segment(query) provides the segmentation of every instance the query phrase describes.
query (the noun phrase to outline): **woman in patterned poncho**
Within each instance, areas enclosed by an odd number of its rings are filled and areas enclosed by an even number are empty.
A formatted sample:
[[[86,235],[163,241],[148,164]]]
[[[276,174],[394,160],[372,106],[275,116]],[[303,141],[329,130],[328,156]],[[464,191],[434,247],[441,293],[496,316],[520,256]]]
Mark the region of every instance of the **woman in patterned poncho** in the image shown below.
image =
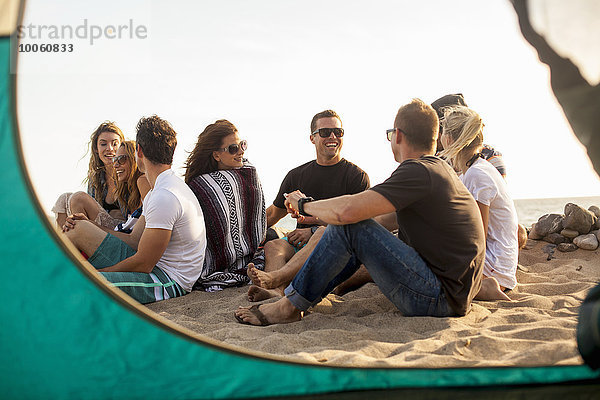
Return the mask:
[[[249,282],[246,272],[246,266],[253,258],[265,235],[266,227],[265,201],[261,185],[255,168],[243,157],[248,143],[240,139],[236,127],[228,120],[219,120],[207,126],[199,136],[196,146],[187,159],[186,166],[185,181],[196,195],[203,211],[206,223],[207,247],[203,270],[194,288],[209,291],[215,291],[231,286],[240,286]]]

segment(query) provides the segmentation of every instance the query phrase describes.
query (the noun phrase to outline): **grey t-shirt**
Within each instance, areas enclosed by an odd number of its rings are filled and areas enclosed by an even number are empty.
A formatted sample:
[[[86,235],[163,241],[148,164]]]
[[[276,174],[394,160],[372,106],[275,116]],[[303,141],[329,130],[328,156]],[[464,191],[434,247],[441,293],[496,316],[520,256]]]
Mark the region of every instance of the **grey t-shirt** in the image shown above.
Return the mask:
[[[483,263],[485,255],[485,238],[479,209],[474,199],[453,170],[446,162],[436,156],[424,156],[418,159],[405,160],[387,180],[371,189],[385,197],[395,206],[399,228],[398,237],[417,251],[440,280],[449,304],[457,314],[464,315],[468,312],[472,300],[480,289]]]

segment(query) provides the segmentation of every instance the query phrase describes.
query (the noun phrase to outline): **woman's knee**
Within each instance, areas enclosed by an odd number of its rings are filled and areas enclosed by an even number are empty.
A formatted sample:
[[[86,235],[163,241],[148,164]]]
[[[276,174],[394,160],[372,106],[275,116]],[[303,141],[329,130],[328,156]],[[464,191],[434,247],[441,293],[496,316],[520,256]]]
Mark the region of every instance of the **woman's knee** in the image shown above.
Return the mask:
[[[70,207],[71,209],[76,208],[84,208],[85,206],[90,204],[90,202],[94,202],[93,198],[88,194],[84,192],[81,191],[73,193],[70,197],[69,201]]]

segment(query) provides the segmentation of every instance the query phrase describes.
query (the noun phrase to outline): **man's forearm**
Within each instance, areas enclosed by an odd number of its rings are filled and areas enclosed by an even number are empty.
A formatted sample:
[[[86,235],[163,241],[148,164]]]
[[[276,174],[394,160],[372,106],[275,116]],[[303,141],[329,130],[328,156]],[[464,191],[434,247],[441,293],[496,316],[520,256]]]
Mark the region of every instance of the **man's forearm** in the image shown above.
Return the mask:
[[[316,217],[310,216],[304,216],[302,220],[299,219],[298,222],[299,223],[306,225],[328,225]]]
[[[341,196],[341,197],[304,203],[303,208],[305,212],[318,219],[321,224],[328,224],[341,225],[351,223],[348,215],[344,215],[350,196]]]
[[[395,208],[393,204],[382,195],[372,190],[368,190],[357,194],[342,196],[324,200],[305,202],[303,204],[303,209],[305,213],[318,218],[322,222],[327,224],[340,225],[353,224],[383,214],[394,212]],[[298,210],[298,201],[304,196],[300,191],[294,191],[286,200],[294,209]]]
[[[274,225],[282,218],[288,213],[285,209],[281,209],[273,205],[272,205],[267,208],[266,212],[267,222],[267,227],[270,227]]]

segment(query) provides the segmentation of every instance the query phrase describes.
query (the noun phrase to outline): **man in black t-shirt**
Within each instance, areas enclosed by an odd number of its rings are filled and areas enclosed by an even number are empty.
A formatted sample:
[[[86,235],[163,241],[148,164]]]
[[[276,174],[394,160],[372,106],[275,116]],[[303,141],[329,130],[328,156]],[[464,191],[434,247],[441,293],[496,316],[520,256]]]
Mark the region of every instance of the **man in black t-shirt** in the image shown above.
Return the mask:
[[[302,312],[315,305],[338,285],[352,275],[363,264],[383,294],[406,316],[432,316],[443,317],[464,315],[469,311],[472,300],[481,287],[482,270],[485,254],[485,237],[480,213],[476,202],[450,166],[443,160],[434,155],[439,123],[435,111],[421,100],[416,99],[398,110],[393,129],[386,131],[395,160],[401,164],[386,181],[361,193],[317,201],[311,200],[298,190],[287,195],[286,206],[302,215],[314,216],[329,224],[309,258],[284,292],[286,296],[275,302],[251,307],[240,307],[234,314],[239,323],[258,325],[295,322],[301,319]],[[399,230],[397,237],[371,218],[395,212]]]
[[[284,203],[286,194],[299,189],[308,196],[318,200],[362,192],[370,187],[368,175],[357,166],[341,157],[344,131],[340,117],[334,110],[326,110],[315,115],[311,121],[310,140],[316,151],[316,159],[299,166],[288,172],[281,185],[279,192],[272,205],[267,208],[267,226],[271,227],[288,213]],[[297,218],[297,228],[283,238],[269,241],[265,245],[265,270],[261,271],[249,263],[248,274],[254,284],[248,292],[249,301],[259,301],[275,295],[280,295],[310,254],[322,232],[317,232],[319,227],[326,224],[316,218],[299,216],[293,212],[292,217]]]

